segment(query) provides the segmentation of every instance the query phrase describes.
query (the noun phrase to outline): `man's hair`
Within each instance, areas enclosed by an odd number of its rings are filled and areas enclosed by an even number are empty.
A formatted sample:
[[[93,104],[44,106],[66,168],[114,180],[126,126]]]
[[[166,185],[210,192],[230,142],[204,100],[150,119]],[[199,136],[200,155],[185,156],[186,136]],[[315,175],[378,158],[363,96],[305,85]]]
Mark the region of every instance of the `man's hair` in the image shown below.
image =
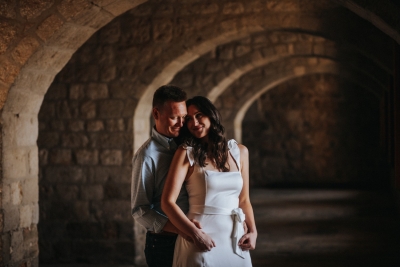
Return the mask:
[[[173,85],[163,85],[155,91],[153,98],[153,102],[152,104],[153,108],[156,108],[161,109],[162,107],[167,101],[180,102],[186,101],[187,97],[187,95],[185,91],[178,87]]]

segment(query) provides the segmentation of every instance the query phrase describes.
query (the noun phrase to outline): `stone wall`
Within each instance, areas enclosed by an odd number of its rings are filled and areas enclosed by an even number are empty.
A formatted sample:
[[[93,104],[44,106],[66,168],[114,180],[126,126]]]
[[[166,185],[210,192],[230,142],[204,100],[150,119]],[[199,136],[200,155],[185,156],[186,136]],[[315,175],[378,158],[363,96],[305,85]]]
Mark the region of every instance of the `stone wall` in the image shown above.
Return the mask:
[[[369,188],[384,187],[389,186],[389,179],[381,175],[379,152],[379,100],[372,94],[352,84],[344,83],[337,76],[328,74],[318,74],[295,79],[285,84],[276,87],[264,94],[252,105],[245,117],[243,124],[243,141],[250,151],[250,173],[252,186],[353,186]]]
[[[126,93],[114,89],[114,85],[107,83],[115,74],[115,65],[109,64],[110,50],[108,44],[96,46],[94,54],[101,63],[100,68],[105,71],[96,76],[90,66],[78,70],[74,69],[74,63],[80,64],[94,55],[88,56],[85,50],[95,42],[96,36],[72,58],[69,66],[58,75],[47,93],[39,114],[39,128],[40,132],[38,140],[40,163],[39,195],[41,204],[39,229],[40,251],[40,259],[42,263],[62,262],[113,263],[133,263],[135,247],[133,236],[133,220],[130,214],[130,187],[132,148],[132,117],[135,102],[126,98]],[[77,74],[72,77],[68,75],[72,70]],[[130,87],[123,87],[126,91]]]
[[[375,10],[384,20],[374,17],[368,9],[372,1],[316,1],[300,0],[264,1],[222,0],[217,3],[205,1],[113,0],[25,0],[21,1],[1,1],[0,6],[0,39],[0,107],[5,106],[1,114],[2,138],[2,200],[1,204],[2,234],[2,264],[8,266],[36,266],[38,254],[36,226],[39,218],[38,192],[40,187],[40,222],[39,227],[40,255],[43,262],[84,262],[97,264],[101,260],[116,264],[129,263],[140,257],[141,243],[133,241],[129,208],[130,159],[132,155],[132,143],[141,143],[138,133],[142,122],[148,121],[149,113],[134,109],[148,105],[148,97],[156,87],[177,77],[176,82],[185,86],[191,94],[218,93],[215,100],[224,114],[233,114],[249,96],[259,93],[255,76],[274,83],[272,77],[262,76],[272,68],[277,77],[284,78],[294,73],[299,75],[329,65],[329,72],[339,65],[329,64],[335,61],[345,61],[354,66],[351,72],[345,72],[353,79],[371,84],[367,87],[378,91],[387,85],[392,70],[391,57],[392,38],[398,38],[397,13],[386,1]],[[181,78],[194,78],[193,84],[180,83]],[[375,74],[370,77],[356,76],[358,71]],[[144,129],[140,137],[147,137],[149,129]],[[332,61],[328,64],[320,64],[325,57]],[[38,154],[40,158],[40,182],[38,166]],[[239,78],[250,73],[250,78]],[[232,104],[232,94],[237,101]],[[265,68],[272,61],[278,62]],[[358,8],[357,3],[366,8]]]

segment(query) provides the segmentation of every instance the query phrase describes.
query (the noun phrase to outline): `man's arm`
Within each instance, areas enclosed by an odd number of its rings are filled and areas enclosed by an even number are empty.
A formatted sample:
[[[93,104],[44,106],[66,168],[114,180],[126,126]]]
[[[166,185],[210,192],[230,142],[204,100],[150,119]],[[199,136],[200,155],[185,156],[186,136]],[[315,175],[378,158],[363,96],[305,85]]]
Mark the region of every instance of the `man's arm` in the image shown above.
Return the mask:
[[[137,152],[133,159],[133,160],[131,191],[131,209],[132,215],[136,222],[144,226],[148,231],[161,232],[168,220],[168,218],[152,209],[152,198],[154,193],[155,179],[154,177],[155,173],[155,168],[154,163],[151,158],[144,156]]]

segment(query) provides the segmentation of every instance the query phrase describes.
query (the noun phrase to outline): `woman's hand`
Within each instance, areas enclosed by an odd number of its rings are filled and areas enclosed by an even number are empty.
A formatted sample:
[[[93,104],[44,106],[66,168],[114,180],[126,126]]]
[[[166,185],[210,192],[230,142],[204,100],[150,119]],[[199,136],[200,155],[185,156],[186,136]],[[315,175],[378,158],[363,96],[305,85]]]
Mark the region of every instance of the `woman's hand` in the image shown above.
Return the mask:
[[[254,250],[256,245],[257,234],[255,233],[247,233],[242,236],[242,237],[239,241],[238,245],[243,251],[248,250]]]
[[[193,241],[200,251],[209,251],[214,247],[216,246],[215,243],[210,236],[203,232],[204,231],[198,230],[200,231],[197,231],[193,238]]]

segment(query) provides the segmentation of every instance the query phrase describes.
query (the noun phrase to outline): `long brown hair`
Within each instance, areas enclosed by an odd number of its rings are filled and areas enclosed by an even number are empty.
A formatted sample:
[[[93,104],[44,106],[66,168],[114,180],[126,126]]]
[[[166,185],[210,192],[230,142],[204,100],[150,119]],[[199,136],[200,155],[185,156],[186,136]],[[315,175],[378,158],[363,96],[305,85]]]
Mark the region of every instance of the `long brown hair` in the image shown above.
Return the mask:
[[[221,123],[221,115],[208,98],[201,96],[196,96],[186,101],[187,108],[192,105],[195,105],[203,114],[209,118],[211,123],[208,135],[208,144],[203,144],[200,139],[193,136],[189,131],[186,124],[184,126],[181,131],[184,144],[193,147],[194,160],[202,167],[206,167],[205,161],[207,156],[215,161],[218,170],[224,172],[229,172],[229,163],[227,168],[228,154],[228,147],[226,138],[224,136],[224,128]],[[207,155],[208,150],[210,154]]]

